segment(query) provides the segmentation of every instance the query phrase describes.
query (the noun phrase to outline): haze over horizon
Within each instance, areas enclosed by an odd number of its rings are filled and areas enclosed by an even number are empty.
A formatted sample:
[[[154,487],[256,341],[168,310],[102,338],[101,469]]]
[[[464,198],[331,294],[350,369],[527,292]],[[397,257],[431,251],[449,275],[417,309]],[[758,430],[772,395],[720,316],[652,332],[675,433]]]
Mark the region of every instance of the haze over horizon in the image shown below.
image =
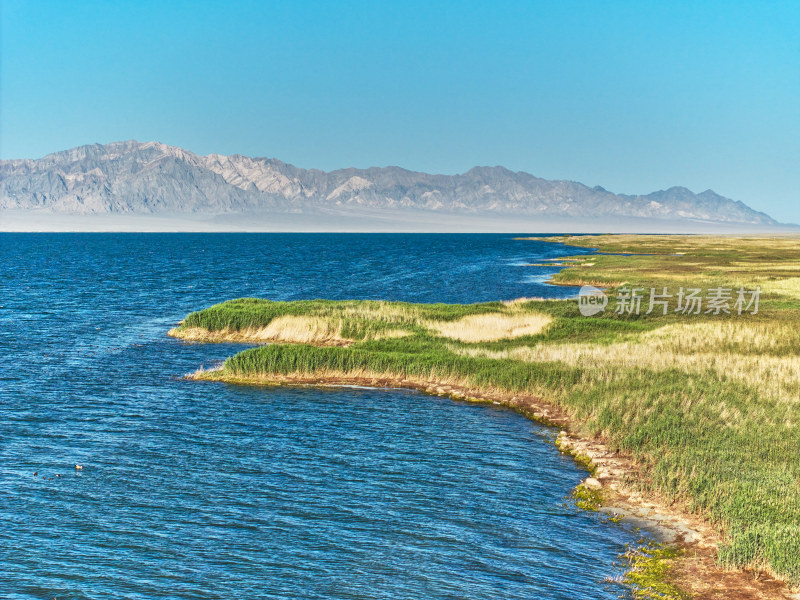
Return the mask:
[[[690,3],[509,3],[498,5],[405,2],[403,6],[376,6],[363,1],[334,6],[326,3],[171,3],[167,6],[148,1],[120,6],[98,2],[58,3],[3,2],[1,9],[0,158],[34,158],[84,144],[122,140],[159,141],[205,155],[213,153],[273,157],[304,168],[333,169],[393,165],[426,173],[458,174],[478,165],[499,165],[549,179],[580,181],[630,195],[683,185],[695,192],[711,189],[786,222],[800,223],[800,65],[796,32],[800,27],[800,5],[794,2]]]

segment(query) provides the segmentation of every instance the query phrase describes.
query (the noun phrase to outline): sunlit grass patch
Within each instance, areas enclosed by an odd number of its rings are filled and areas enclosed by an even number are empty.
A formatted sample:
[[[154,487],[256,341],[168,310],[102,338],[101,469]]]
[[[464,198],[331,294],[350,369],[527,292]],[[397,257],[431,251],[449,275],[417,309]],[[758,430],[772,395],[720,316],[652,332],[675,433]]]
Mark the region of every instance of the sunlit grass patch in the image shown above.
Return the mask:
[[[502,339],[508,339],[539,334],[554,320],[550,315],[531,313],[503,314],[496,313],[489,313],[478,315],[470,315],[455,321],[449,321],[439,322],[433,321],[426,324],[432,331],[441,336],[469,343],[476,342],[496,341]]]
[[[767,293],[771,293],[796,299],[800,299],[800,277],[792,277],[784,279],[763,281],[759,284],[763,291]],[[792,269],[794,274],[800,272],[800,267]]]

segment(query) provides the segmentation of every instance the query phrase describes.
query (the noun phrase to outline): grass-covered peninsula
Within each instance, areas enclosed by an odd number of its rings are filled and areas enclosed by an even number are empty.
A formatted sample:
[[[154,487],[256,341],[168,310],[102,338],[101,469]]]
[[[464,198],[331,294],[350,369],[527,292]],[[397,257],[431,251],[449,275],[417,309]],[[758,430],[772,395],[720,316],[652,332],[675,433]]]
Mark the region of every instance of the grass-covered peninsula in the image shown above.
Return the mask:
[[[359,383],[406,386],[505,403],[534,417],[560,425],[576,438],[601,445],[614,464],[628,465],[620,478],[635,499],[650,500],[701,518],[713,532],[712,556],[723,569],[744,568],[800,586],[800,239],[793,237],[622,236],[546,238],[599,249],[601,253],[562,261],[566,268],[555,276],[555,283],[603,287],[611,300],[605,312],[583,317],[575,300],[526,299],[470,305],[426,305],[395,302],[313,300],[288,302],[248,299],[233,300],[190,314],[170,335],[189,340],[265,343],[230,357],[219,370],[195,373],[195,378],[247,383]],[[733,591],[718,572],[701,583],[679,559],[672,577],[685,588],[696,592]],[[684,312],[688,290],[702,290],[703,305]],[[624,308],[632,290],[641,297],[641,311]],[[603,460],[597,460],[598,479],[614,477],[613,467],[602,473]],[[646,315],[652,289],[661,302]],[[769,588],[762,597],[784,597],[777,588]]]

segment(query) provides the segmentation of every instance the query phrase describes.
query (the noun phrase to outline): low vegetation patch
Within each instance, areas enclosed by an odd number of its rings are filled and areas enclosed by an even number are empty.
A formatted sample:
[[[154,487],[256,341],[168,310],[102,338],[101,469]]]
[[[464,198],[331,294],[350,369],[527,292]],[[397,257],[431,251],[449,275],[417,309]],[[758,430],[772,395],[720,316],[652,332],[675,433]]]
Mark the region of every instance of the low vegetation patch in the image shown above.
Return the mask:
[[[673,561],[683,556],[683,551],[677,548],[652,543],[629,549],[624,555],[630,568],[622,580],[633,589],[633,595],[636,600],[690,600],[691,596],[687,594],[669,582],[669,574]]]
[[[593,511],[597,511],[602,503],[602,493],[598,490],[589,488],[583,484],[579,484],[573,491],[572,495],[576,505],[583,510]]]

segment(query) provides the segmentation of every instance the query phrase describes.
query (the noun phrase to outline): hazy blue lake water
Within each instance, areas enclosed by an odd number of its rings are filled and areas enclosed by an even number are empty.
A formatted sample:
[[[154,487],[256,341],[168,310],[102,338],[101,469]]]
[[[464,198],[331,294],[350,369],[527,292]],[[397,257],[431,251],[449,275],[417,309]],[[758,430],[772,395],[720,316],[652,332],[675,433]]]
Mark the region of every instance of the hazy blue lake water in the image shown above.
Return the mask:
[[[181,375],[231,356],[236,345],[187,345],[164,335],[188,312],[233,297],[392,299],[425,302],[472,302],[528,296],[568,296],[575,291],[543,284],[555,270],[522,265],[583,251],[493,235],[177,234],[0,234],[0,598],[497,598],[610,599],[626,595],[624,588],[604,580],[620,575],[618,556],[636,535],[573,507],[568,493],[586,474],[551,446],[553,432],[509,411],[394,390],[242,387],[184,381]]]

